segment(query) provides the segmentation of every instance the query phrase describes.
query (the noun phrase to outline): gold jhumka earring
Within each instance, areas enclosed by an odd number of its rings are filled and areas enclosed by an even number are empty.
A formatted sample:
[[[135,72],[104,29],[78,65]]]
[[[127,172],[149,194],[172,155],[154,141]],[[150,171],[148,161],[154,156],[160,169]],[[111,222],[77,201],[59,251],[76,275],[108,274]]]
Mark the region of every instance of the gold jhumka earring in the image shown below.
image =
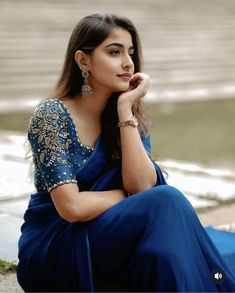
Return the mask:
[[[82,86],[82,97],[88,97],[92,95],[93,91],[91,86],[90,86],[88,81],[89,73],[88,71],[82,70],[82,75],[84,79],[84,84]]]

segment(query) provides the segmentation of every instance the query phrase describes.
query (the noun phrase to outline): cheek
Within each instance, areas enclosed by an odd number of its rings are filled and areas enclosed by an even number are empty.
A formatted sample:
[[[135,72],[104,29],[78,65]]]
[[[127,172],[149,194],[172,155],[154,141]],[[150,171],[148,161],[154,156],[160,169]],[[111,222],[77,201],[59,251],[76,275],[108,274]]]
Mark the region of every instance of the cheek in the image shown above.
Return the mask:
[[[111,70],[113,66],[117,65],[119,59],[112,56],[108,53],[104,52],[101,53],[97,54],[94,57],[93,61],[94,61],[93,65],[96,67],[101,67],[106,69],[107,70]]]
[[[99,80],[102,79],[106,79],[106,80],[116,76],[119,72],[118,69],[118,60],[114,60],[114,58],[109,58],[105,57],[107,58],[100,58],[93,64],[93,68],[92,73],[95,79]]]

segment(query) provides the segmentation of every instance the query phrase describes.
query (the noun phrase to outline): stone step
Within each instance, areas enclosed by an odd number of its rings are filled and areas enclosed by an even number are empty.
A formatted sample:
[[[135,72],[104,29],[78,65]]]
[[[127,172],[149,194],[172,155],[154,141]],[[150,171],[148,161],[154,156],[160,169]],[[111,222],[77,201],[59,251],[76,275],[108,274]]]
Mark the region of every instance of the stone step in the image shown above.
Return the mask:
[[[165,44],[174,45],[177,47],[181,47],[183,42],[186,46],[194,45],[200,48],[201,47],[199,41],[203,41],[205,45],[216,45],[220,48],[221,47],[225,47],[234,44],[234,37],[229,35],[227,37],[226,34],[227,33],[231,34],[235,27],[235,26],[228,31],[224,30],[213,32],[208,29],[208,31],[193,31],[191,28],[190,31],[179,31],[173,32],[164,31],[164,33],[152,32],[145,32],[141,39],[145,40],[149,39],[150,44],[154,44],[156,40],[159,41],[158,47],[163,47]],[[34,45],[36,49],[41,46],[42,42],[44,42],[46,47],[45,48],[49,47],[49,42],[56,42],[61,43],[61,37],[68,38],[68,40],[70,36],[70,32],[62,31],[53,31],[53,36],[52,33],[45,33],[42,31],[33,30],[26,33],[23,31],[17,33],[17,36],[13,34],[13,35],[6,32],[0,31],[1,38],[5,41],[0,44],[0,49],[5,49],[12,48],[11,45],[16,44],[21,48],[25,49],[29,48]],[[206,47],[201,48],[206,50]]]
[[[192,65],[181,64],[177,67],[177,63],[168,65],[155,62],[152,64],[145,61],[144,70],[149,74],[158,78],[165,76],[169,76],[170,77],[175,74],[180,77],[183,76],[190,78],[196,78],[194,79],[201,78],[207,80],[207,78],[212,79],[215,77],[219,77],[222,81],[223,77],[234,80],[234,73],[233,64],[229,65],[223,65],[219,64],[217,65],[211,64],[211,66],[205,64],[201,66],[199,64],[198,66],[191,64]],[[24,67],[22,68],[20,63],[16,66],[2,66],[0,74],[0,79],[2,84],[8,81],[15,82],[19,80],[31,78],[32,79],[43,78],[43,79],[47,77],[56,79],[59,75],[60,71],[62,67],[62,64],[32,64],[24,64]],[[34,66],[38,66],[36,73]],[[188,75],[188,71],[190,71],[190,77]]]
[[[154,70],[149,69],[145,65],[145,72],[149,74],[152,78],[150,83],[159,85],[172,84],[183,84],[192,85],[192,87],[195,83],[207,85],[214,84],[222,84],[230,81],[233,82],[235,78],[235,71],[231,69],[224,72],[225,68],[219,70],[216,68],[212,73],[210,69],[205,68],[199,69],[191,69],[164,70]],[[48,72],[40,71],[36,74],[30,74],[30,72],[25,72],[24,76],[20,75],[11,75],[11,76],[0,74],[1,83],[0,86],[0,90],[8,90],[10,85],[10,90],[20,88],[24,88],[26,89],[30,86],[34,88],[40,87],[44,84],[49,87],[53,86],[58,77],[55,72],[48,74]]]
[[[202,1],[171,0],[170,4],[162,0],[149,0],[146,4],[132,0],[125,2],[102,0],[98,2],[90,1],[73,0],[68,3],[64,0],[57,1],[52,5],[43,0],[32,2],[25,0],[19,1],[0,1],[0,36],[3,41],[0,44],[0,99],[14,99],[18,98],[28,100],[46,95],[54,85],[61,69],[68,40],[72,29],[77,20],[89,13],[99,11],[117,11],[130,17],[139,29],[143,45],[145,64],[145,71],[150,74],[152,81],[150,95],[156,100],[156,92],[164,102],[170,97],[177,97],[181,95],[189,100],[193,97],[214,98],[222,97],[231,98],[234,93],[235,63],[235,37],[234,33],[235,21],[233,14],[235,4],[229,0],[224,0],[222,4],[216,3],[212,0]]]
[[[228,83],[219,85],[216,83],[213,87],[206,84],[205,85],[197,84],[193,87],[189,84],[190,85],[186,84],[180,88],[178,84],[174,88],[172,84],[168,84],[164,86],[159,84],[151,85],[149,90],[144,100],[147,102],[155,103],[158,102],[165,103],[169,102],[174,103],[180,102],[203,101],[207,100],[224,99],[234,99],[235,95],[235,87],[234,83]],[[13,89],[8,91],[4,90],[5,91],[0,92],[1,99],[0,100],[0,114],[3,113],[25,112],[32,111],[32,108],[43,98],[48,97],[52,88],[50,84],[50,86],[41,88],[37,86],[35,88],[31,87],[24,89],[17,88],[17,96],[16,94],[16,90]],[[3,99],[7,95],[8,99]]]
[[[171,55],[171,58],[167,58],[167,54],[154,55],[154,51],[150,52],[144,51],[144,65],[150,68],[161,69],[165,70],[172,69],[178,69],[184,68],[185,70],[194,68],[195,69],[200,68],[211,69],[218,68],[218,70],[225,68],[226,69],[230,68],[233,69],[235,64],[234,59],[230,61],[230,55],[225,53],[221,56],[215,59],[215,55],[210,56],[205,54],[201,56],[197,60],[192,57],[178,54]],[[40,60],[34,59],[37,58],[37,54],[34,52],[35,55],[24,56],[20,56],[20,59],[15,59],[13,55],[12,58],[7,59],[2,56],[0,57],[0,61],[2,65],[1,68],[4,72],[14,73],[14,68],[18,71],[21,67],[23,71],[31,70],[33,69],[32,65],[37,65],[37,71],[34,73],[37,74],[39,70],[49,70],[54,69],[54,71],[63,64],[63,58],[49,56],[52,54],[45,54],[45,56],[41,56]]]
[[[220,79],[206,80],[194,79],[193,81],[191,77],[183,76],[175,78],[173,76],[170,78],[165,78],[161,77],[157,78],[152,78],[151,85],[151,89],[166,90],[176,90],[187,91],[191,88],[192,89],[208,88],[208,92],[211,89],[224,88],[229,88],[229,92],[235,86],[231,77],[230,81],[227,79],[222,80]],[[38,91],[39,95],[41,90],[48,90],[52,89],[56,82],[56,79],[51,78],[51,81],[45,80],[32,80],[32,83],[27,79],[24,80],[24,82],[14,83],[8,82],[10,83],[0,84],[0,91],[2,94],[5,93],[7,94],[18,90],[26,93],[30,91]]]

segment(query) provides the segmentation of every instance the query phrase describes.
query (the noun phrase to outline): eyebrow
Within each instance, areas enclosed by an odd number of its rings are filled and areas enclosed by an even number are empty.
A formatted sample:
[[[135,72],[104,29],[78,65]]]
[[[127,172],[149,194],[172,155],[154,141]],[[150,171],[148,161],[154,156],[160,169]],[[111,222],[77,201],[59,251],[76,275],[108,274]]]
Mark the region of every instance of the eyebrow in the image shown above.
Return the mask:
[[[108,44],[110,45],[105,46],[105,48],[112,46],[117,46],[123,48],[124,48],[124,45],[123,44],[114,42],[115,43]],[[134,47],[132,46],[130,46],[129,49],[134,49]]]

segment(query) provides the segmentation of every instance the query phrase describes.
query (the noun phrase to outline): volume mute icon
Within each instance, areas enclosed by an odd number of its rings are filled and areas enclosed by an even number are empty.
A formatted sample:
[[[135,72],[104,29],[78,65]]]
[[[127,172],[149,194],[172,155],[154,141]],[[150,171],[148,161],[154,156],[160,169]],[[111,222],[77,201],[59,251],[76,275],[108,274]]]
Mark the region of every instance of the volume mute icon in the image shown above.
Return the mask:
[[[218,268],[217,268],[215,269],[211,272],[211,274],[212,278],[215,284],[219,284],[223,283],[226,279],[226,274],[222,269]]]

